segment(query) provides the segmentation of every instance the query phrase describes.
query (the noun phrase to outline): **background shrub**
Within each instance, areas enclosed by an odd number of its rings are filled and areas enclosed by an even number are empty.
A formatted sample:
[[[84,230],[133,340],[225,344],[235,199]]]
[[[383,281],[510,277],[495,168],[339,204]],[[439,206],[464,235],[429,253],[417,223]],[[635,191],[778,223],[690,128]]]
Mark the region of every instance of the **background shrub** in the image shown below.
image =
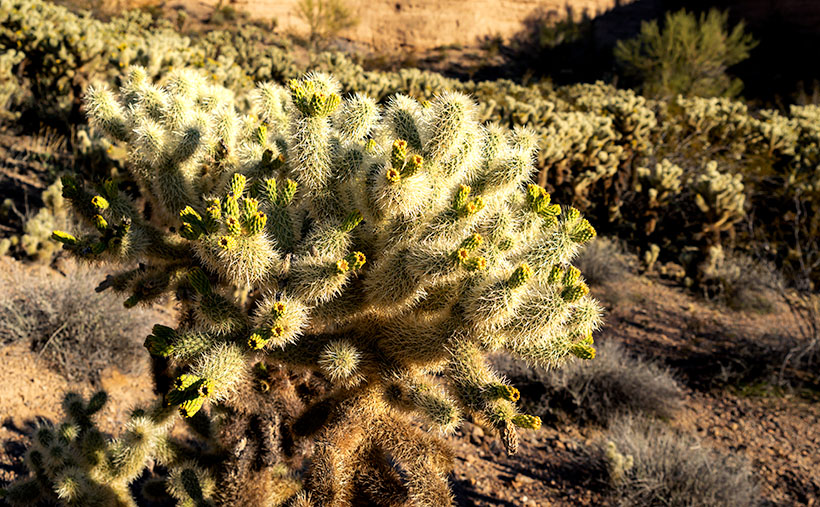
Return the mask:
[[[534,413],[547,414],[558,409],[566,412],[580,421],[605,425],[618,416],[629,413],[638,413],[660,417],[670,417],[681,403],[681,392],[677,383],[667,369],[628,354],[620,344],[605,340],[600,345],[594,361],[573,361],[556,370],[533,369],[521,362],[499,365],[499,369],[505,371],[522,392],[522,400],[533,405],[531,409]],[[494,361],[503,362],[504,358],[498,357]]]
[[[67,264],[65,276],[56,276],[43,270],[24,269],[21,264],[7,260],[2,263],[9,267],[8,276],[3,276],[3,289],[0,293],[0,347],[17,342],[26,342],[57,371],[73,381],[97,381],[101,371],[110,365],[129,372],[136,371],[145,361],[141,338],[150,333],[151,326],[157,318],[156,312],[142,309],[129,310],[123,307],[121,299],[93,291],[100,279],[100,273]]]
[[[750,50],[757,45],[751,35],[745,33],[745,26],[741,21],[729,32],[727,25],[728,13],[712,9],[707,13],[703,13],[698,17],[684,10],[667,14],[662,29],[656,20],[642,23],[639,37],[616,43],[614,55],[626,75],[634,78],[639,82],[644,94],[669,98],[677,94],[705,96],[735,96],[743,88],[740,79],[731,78],[726,72],[728,68],[748,58]]]
[[[612,424],[607,435],[592,448],[582,452],[579,465],[606,478],[609,491],[615,504],[623,506],[663,506],[667,507],[701,505],[716,506],[749,506],[761,504],[748,465],[740,459],[705,448],[694,438],[677,432],[659,423],[627,416],[618,420]]]

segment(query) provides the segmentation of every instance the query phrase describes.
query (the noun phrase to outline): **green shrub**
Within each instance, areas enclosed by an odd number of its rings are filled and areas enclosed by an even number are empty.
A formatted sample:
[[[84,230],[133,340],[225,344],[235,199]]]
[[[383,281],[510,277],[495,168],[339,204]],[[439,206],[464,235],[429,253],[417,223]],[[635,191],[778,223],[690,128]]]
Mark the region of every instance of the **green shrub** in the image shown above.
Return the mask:
[[[642,23],[640,35],[632,40],[618,41],[613,54],[626,75],[636,79],[645,95],[670,98],[678,94],[702,96],[733,96],[739,93],[742,87],[742,81],[730,77],[727,73],[728,68],[748,58],[750,50],[756,46],[754,39],[744,32],[744,23],[738,23],[730,32],[727,27],[728,13],[712,9],[698,17],[684,10],[667,14],[662,29],[656,20]]]
[[[358,22],[350,8],[341,0],[299,0],[297,7],[297,14],[309,27],[309,40],[312,46],[325,43],[330,39],[336,36],[342,31],[354,27]]]

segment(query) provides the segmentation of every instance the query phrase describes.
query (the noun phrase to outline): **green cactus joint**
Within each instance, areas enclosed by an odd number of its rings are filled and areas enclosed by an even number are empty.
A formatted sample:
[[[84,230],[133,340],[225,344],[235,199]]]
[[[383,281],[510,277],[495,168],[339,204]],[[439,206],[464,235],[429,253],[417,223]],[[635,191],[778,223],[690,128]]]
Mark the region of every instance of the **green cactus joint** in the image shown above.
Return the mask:
[[[542,422],[540,417],[526,414],[516,414],[512,419],[513,424],[521,428],[528,429],[536,430],[540,429]]]
[[[239,220],[233,216],[228,216],[224,222],[226,227],[228,231],[231,236],[240,236],[242,232],[242,226]]]
[[[346,233],[350,232],[363,221],[363,216],[360,211],[354,209],[345,219],[341,227],[341,231]]]
[[[52,233],[52,239],[59,242],[69,246],[76,245],[78,242],[77,238],[70,234],[66,232],[58,230],[54,230]]]
[[[483,209],[486,204],[484,198],[479,196],[467,202],[461,209],[461,215],[468,217],[473,215],[477,213]]]
[[[582,342],[573,345],[570,349],[570,353],[575,356],[581,359],[586,360],[590,360],[595,358],[596,354],[596,350],[591,345]]]
[[[266,125],[260,125],[255,132],[256,136],[256,140],[259,145],[263,146],[267,146],[267,136],[268,134]]]
[[[108,223],[105,218],[98,214],[92,217],[92,221],[95,227],[98,231],[103,232],[108,228]]]
[[[517,268],[510,277],[508,281],[508,285],[512,290],[517,289],[525,285],[531,277],[533,273],[531,269],[528,264],[524,263]]]
[[[570,207],[566,210],[564,220],[567,222],[574,222],[580,218],[580,211],[574,207]]]
[[[103,189],[106,195],[111,199],[115,199],[118,195],[119,191],[117,183],[113,179],[109,178],[103,182]]]
[[[109,208],[109,204],[108,200],[103,197],[99,195],[95,195],[97,196],[92,197],[91,202],[92,206],[101,211],[103,211]]]
[[[204,271],[200,267],[196,267],[188,271],[187,277],[189,282],[196,292],[202,295],[207,295],[212,293],[212,287],[210,281]]]

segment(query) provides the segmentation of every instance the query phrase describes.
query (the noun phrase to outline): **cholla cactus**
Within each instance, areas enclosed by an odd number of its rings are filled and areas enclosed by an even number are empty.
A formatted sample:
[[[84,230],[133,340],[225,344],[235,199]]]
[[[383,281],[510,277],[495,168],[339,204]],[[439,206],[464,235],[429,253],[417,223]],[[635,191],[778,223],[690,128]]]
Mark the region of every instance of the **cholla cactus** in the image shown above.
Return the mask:
[[[639,167],[636,171],[637,180],[633,188],[640,196],[638,204],[639,209],[628,214],[643,214],[644,226],[644,234],[649,235],[654,232],[661,210],[668,206],[674,198],[681,193],[683,178],[683,169],[665,158],[651,168]]]
[[[436,431],[448,433],[468,414],[498,433],[510,453],[518,447],[516,427],[538,429],[541,420],[517,411],[518,392],[484,360],[487,351],[504,350],[538,365],[554,367],[571,357],[593,358],[592,333],[599,326],[601,310],[570,260],[596,232],[577,210],[553,204],[542,187],[528,185],[537,138],[528,129],[483,128],[476,119],[476,105],[464,95],[444,92],[426,106],[399,94],[384,109],[362,94],[341,100],[337,83],[328,75],[312,74],[283,88],[265,83],[256,91],[253,116],[238,116],[231,94],[188,71],[173,72],[161,87],[149,83],[140,69],[132,69],[118,97],[104,88],[94,88],[86,98],[92,123],[129,146],[132,173],[152,202],[150,220],[110,180],[94,188],[66,179],[64,194],[97,232],[80,238],[57,230],[53,236],[79,257],[120,262],[142,261],[143,267],[112,276],[106,285],[130,294],[126,305],[148,302],[170,292],[180,295],[183,317],[177,329],[157,325],[145,344],[153,355],[166,358],[177,372],[165,400],[187,418],[212,405],[253,412],[243,394],[254,363],[281,363],[322,373],[336,388],[293,431],[314,438],[316,445],[306,485],[314,505],[346,505],[355,494],[371,495],[372,502],[383,503],[382,491],[416,505],[445,505],[451,502],[446,477],[450,460],[440,441],[411,425],[411,415],[421,416]]]
[[[0,497],[13,505],[39,505],[43,502],[73,506],[95,506],[134,505],[129,486],[142,472],[148,459],[153,459],[164,465],[173,467],[176,459],[175,445],[167,436],[175,413],[171,409],[159,407],[146,411],[134,410],[120,437],[112,440],[102,434],[91,418],[103,408],[107,398],[104,392],[99,392],[86,401],[76,394],[67,394],[63,404],[67,420],[57,426],[41,425],[34,430],[32,438],[33,442],[25,455],[25,464],[31,473],[31,477],[19,480],[0,492]]]

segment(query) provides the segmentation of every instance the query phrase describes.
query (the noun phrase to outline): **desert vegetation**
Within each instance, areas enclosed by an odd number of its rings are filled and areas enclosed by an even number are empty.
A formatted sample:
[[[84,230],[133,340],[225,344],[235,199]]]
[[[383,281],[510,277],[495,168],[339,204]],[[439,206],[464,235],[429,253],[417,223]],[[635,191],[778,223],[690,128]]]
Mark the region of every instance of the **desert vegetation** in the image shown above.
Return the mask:
[[[77,385],[41,420],[18,432],[25,443],[7,447],[10,475],[0,476],[0,501],[13,505],[489,505],[493,494],[523,505],[553,502],[624,505],[753,505],[809,502],[820,490],[810,446],[816,442],[819,343],[820,105],[809,103],[760,108],[742,99],[742,84],[730,71],[755,48],[755,40],[722,12],[673,12],[617,44],[613,56],[631,89],[600,81],[560,85],[527,79],[462,80],[420,68],[366,69],[361,57],[339,50],[335,38],[357,20],[343,1],[301,1],[297,9],[311,33],[290,37],[270,31],[276,22],[231,24],[246,15],[221,4],[202,21],[157,6],[108,16],[39,0],[0,0],[1,267],[0,352],[26,356]],[[779,403],[779,415],[760,427],[796,432],[782,438],[801,461],[774,466],[757,452],[763,433],[739,447],[732,437],[762,403]],[[481,491],[474,445],[488,464],[540,470],[511,476],[539,496],[523,496],[508,484]],[[155,401],[133,405],[100,389],[109,368],[138,379]],[[539,43],[554,48],[582,37],[594,19],[541,26]],[[103,428],[112,407],[120,417],[119,430]]]

